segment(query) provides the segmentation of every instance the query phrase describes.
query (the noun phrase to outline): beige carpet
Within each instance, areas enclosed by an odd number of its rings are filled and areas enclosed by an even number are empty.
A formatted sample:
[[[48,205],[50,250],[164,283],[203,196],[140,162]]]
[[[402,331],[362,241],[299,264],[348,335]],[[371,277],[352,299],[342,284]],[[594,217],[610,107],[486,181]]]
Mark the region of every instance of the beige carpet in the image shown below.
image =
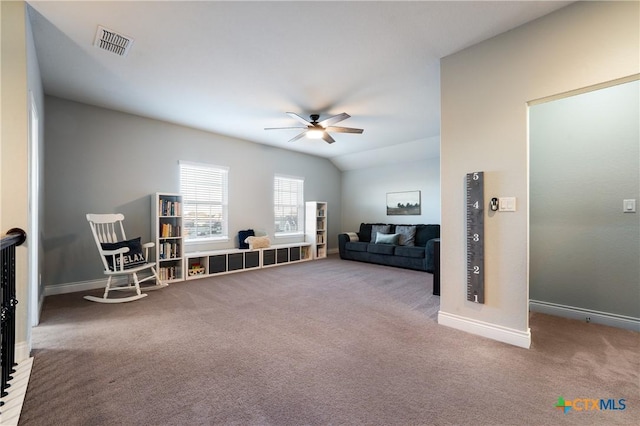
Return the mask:
[[[531,318],[533,345],[529,351],[437,325],[438,297],[431,295],[432,274],[347,261],[331,258],[174,284],[134,303],[103,305],[82,300],[83,292],[46,298],[41,323],[33,332],[35,362],[19,425],[532,425],[634,424],[640,418],[639,333],[536,314]],[[625,399],[626,410],[570,411],[565,414],[554,406],[560,398]]]

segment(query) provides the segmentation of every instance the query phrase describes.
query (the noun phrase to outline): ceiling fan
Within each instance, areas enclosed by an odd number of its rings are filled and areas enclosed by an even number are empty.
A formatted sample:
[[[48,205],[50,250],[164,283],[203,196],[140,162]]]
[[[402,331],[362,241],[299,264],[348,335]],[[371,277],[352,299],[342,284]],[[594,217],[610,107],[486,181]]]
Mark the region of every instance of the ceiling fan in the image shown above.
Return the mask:
[[[322,139],[329,143],[336,142],[327,132],[348,133],[355,133],[359,134],[363,133],[363,129],[333,126],[333,124],[344,120],[351,117],[349,114],[343,113],[332,116],[318,122],[319,114],[311,114],[310,117],[311,121],[309,121],[297,114],[292,112],[285,113],[306,126],[274,128],[265,128],[265,130],[296,129],[304,129],[300,134],[289,140],[290,143],[306,136],[313,139]]]

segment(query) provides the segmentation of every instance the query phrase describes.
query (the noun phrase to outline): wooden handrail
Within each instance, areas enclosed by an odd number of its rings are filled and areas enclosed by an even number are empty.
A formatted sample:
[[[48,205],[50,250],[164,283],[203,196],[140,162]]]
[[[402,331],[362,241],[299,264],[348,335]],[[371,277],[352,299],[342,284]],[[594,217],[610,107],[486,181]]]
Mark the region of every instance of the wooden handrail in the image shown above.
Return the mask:
[[[12,228],[5,234],[0,241],[0,250],[1,250],[12,245],[19,246],[25,242],[27,235],[25,231],[19,228]]]

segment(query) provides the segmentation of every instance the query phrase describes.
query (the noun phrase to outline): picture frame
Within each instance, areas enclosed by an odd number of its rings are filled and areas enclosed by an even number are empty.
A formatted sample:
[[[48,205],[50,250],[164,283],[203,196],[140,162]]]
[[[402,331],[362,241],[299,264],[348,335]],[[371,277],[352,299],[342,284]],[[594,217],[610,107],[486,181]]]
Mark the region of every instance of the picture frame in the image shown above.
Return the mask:
[[[387,214],[388,216],[395,215],[421,215],[421,191],[390,192],[386,194],[386,202]]]

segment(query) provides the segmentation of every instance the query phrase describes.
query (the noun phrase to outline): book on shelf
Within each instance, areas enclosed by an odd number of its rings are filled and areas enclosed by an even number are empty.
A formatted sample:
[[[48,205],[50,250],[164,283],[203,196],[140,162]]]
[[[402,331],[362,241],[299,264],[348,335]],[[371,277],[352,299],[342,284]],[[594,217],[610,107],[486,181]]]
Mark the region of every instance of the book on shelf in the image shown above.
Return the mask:
[[[179,258],[181,255],[181,248],[179,243],[173,242],[164,242],[159,245],[159,258],[162,260]]]
[[[168,223],[162,223],[161,226],[161,236],[164,237],[170,237],[172,234],[172,224]]]
[[[169,223],[162,223],[161,226],[160,235],[162,238],[179,237],[180,237],[180,229],[181,229],[179,225],[175,226],[173,224]]]
[[[181,216],[181,203],[177,201],[165,199],[160,199],[159,206],[159,216]]]
[[[167,267],[163,267],[159,268],[158,273],[160,277],[161,280],[172,280],[178,278],[180,274],[180,270],[178,266],[169,266]]]

